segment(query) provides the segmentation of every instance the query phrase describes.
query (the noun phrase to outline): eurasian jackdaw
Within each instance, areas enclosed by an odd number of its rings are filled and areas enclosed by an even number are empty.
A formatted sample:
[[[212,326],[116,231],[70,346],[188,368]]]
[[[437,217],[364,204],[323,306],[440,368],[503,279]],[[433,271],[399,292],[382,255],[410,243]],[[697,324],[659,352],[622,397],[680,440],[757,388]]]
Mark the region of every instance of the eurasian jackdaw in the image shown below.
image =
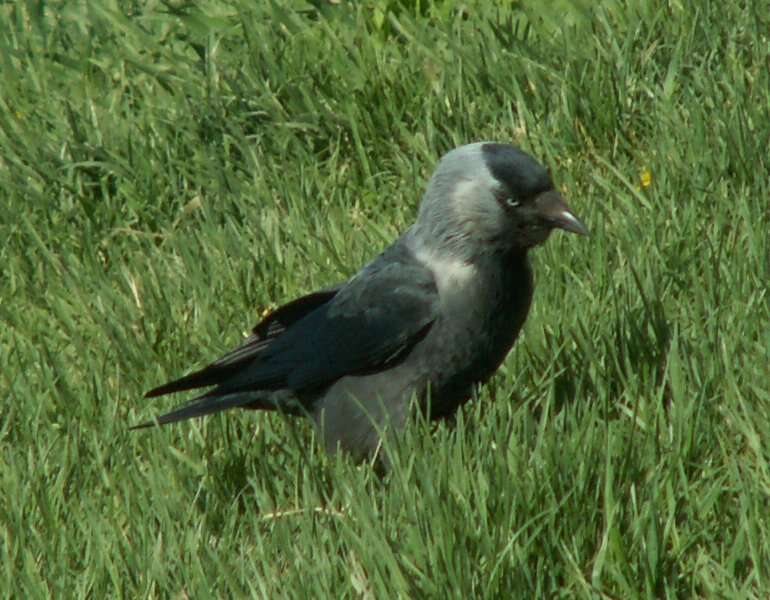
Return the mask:
[[[138,427],[170,423],[237,407],[311,416],[329,452],[341,447],[361,458],[376,452],[384,430],[398,431],[404,427],[413,398],[434,419],[448,416],[471,397],[475,386],[488,380],[509,352],[529,312],[533,290],[533,277],[527,254],[531,248],[545,241],[554,227],[585,235],[588,231],[556,191],[548,172],[529,155],[511,145],[485,142],[462,146],[443,156],[427,187],[416,222],[399,239],[346,282],[292,301],[263,318],[243,344],[206,368],[147,392],[147,397],[211,386],[216,386],[182,407]]]

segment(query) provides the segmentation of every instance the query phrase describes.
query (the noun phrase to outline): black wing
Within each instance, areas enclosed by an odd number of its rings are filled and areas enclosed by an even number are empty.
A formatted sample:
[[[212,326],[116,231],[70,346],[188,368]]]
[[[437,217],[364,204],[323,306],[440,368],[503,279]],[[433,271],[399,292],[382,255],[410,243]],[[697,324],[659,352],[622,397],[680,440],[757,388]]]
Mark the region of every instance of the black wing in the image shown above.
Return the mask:
[[[226,380],[263,351],[271,342],[293,324],[331,300],[343,284],[299,298],[273,311],[254,327],[250,336],[238,347],[207,367],[186,376],[153,389],[145,394],[146,398],[155,397],[171,393],[216,385]]]
[[[426,334],[438,315],[438,294],[432,274],[403,250],[396,248],[382,256],[339,290],[334,297],[291,325],[270,341],[250,363],[235,371],[211,393],[218,395],[265,389],[288,389],[295,392],[312,391],[325,387],[345,375],[363,373],[384,368],[400,359]]]
[[[313,391],[326,386],[346,375],[363,373],[381,369],[399,360],[426,334],[438,315],[438,295],[433,275],[402,246],[396,244],[344,285],[303,297],[280,308],[263,320],[244,344],[206,368],[148,392],[149,397],[206,386],[218,386],[202,397],[211,399],[230,394],[263,390]]]

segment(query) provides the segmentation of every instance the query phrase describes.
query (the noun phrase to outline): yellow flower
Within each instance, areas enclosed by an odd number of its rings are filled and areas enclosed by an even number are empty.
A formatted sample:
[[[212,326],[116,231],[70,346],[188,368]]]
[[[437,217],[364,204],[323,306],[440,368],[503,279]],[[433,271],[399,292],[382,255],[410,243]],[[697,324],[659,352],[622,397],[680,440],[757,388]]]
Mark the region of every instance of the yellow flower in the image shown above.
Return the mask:
[[[650,170],[645,167],[640,173],[640,180],[641,188],[644,189],[650,187],[652,183],[652,174]]]

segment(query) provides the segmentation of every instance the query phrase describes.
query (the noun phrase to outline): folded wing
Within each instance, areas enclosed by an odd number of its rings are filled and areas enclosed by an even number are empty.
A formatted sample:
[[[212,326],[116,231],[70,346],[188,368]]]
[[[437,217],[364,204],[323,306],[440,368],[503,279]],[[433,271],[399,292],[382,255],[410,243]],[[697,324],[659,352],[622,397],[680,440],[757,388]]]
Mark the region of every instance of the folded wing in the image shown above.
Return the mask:
[[[279,336],[289,327],[331,300],[343,285],[340,285],[299,298],[273,311],[254,327],[250,336],[238,347],[207,367],[186,376],[153,389],[145,394],[146,398],[161,396],[166,394],[215,385],[222,383],[258,356]]]
[[[184,407],[160,418],[159,423],[171,422],[248,404],[255,392],[271,392],[299,397],[312,397],[343,376],[383,370],[401,360],[428,331],[438,316],[438,294],[432,274],[405,251],[392,248],[346,284],[303,297],[276,310],[255,327],[251,336],[239,347],[204,369],[148,392],[149,397],[206,386],[217,386]]]

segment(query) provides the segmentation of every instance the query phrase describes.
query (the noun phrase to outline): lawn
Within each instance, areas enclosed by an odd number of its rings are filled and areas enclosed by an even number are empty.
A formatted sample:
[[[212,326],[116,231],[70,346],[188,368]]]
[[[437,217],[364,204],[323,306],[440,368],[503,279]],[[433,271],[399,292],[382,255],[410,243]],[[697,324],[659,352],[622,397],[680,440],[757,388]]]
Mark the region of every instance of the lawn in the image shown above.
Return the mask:
[[[52,598],[769,598],[770,579],[770,2],[485,2],[425,1],[110,1],[3,3],[0,7],[0,330],[0,591],[5,598]],[[498,374],[449,424],[414,422],[391,453],[390,473],[321,452],[309,424],[272,414],[234,412],[160,429],[131,432],[128,427],[175,405],[180,399],[143,399],[144,391],[208,362],[236,344],[264,312],[303,293],[344,280],[412,223],[427,179],[442,154],[457,145],[487,139],[514,142],[549,166],[560,190],[591,231],[589,239],[557,233],[533,255],[537,282],[534,307],[522,335]]]

